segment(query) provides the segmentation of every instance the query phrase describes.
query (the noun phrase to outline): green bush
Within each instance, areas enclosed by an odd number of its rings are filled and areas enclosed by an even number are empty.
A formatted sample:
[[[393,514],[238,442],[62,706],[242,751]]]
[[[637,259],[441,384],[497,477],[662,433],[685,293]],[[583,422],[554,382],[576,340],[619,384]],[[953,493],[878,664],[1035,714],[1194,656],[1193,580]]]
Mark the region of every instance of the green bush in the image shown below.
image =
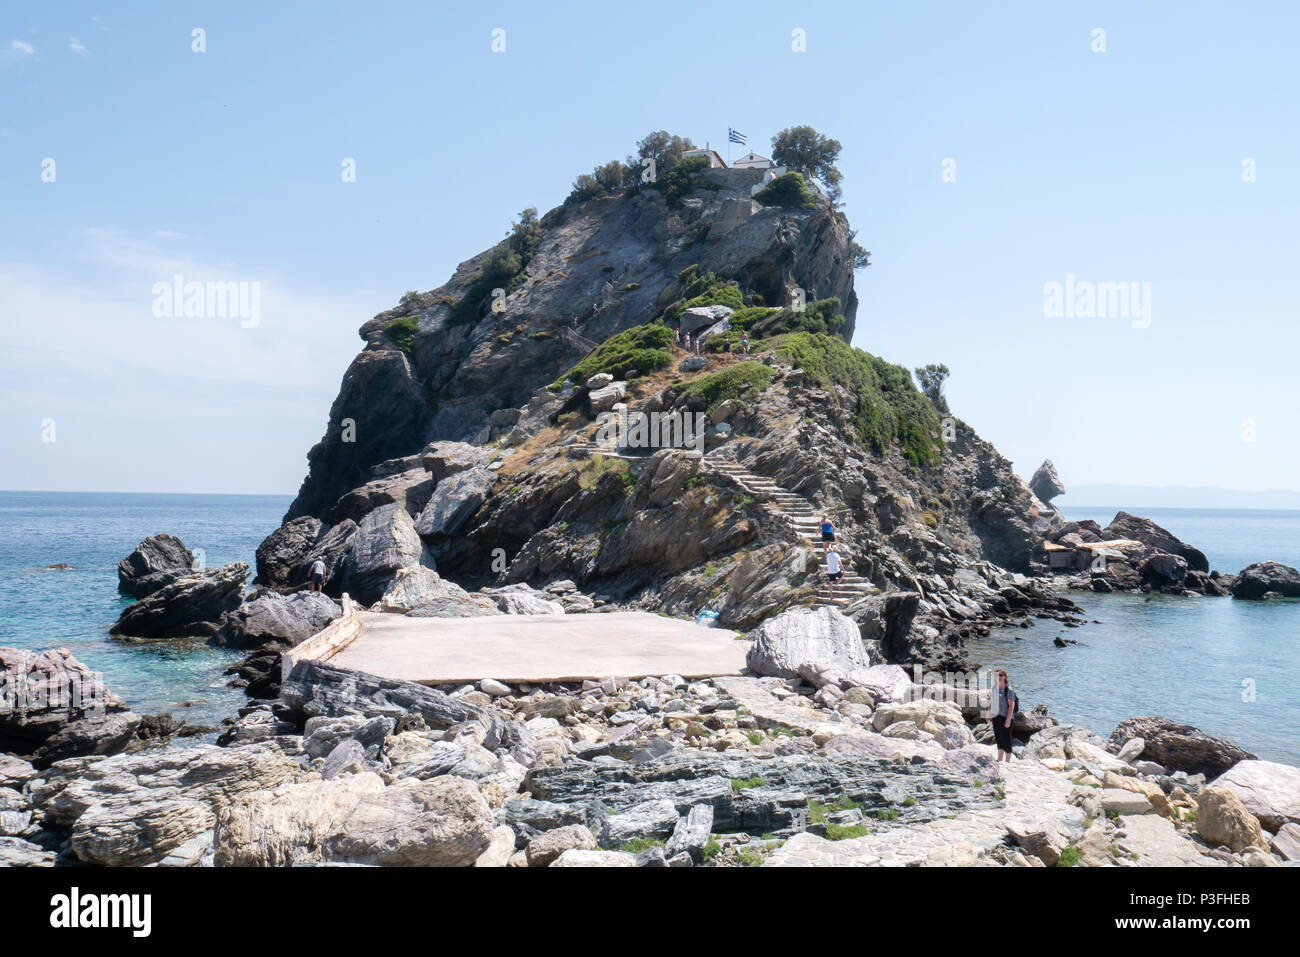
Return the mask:
[[[462,298],[451,307],[449,321],[454,324],[477,321],[484,300],[494,288],[503,288],[508,292],[516,288],[523,277],[527,267],[540,245],[542,229],[535,208],[528,208],[521,212],[519,221],[512,224],[511,232],[489,252],[482,272],[474,278]]]
[[[940,451],[935,439],[940,427],[939,417],[934,407],[916,388],[908,371],[849,345],[837,336],[816,333],[796,332],[765,340],[763,345],[802,369],[810,383],[832,393],[837,385],[848,389],[856,398],[853,419],[858,440],[883,454],[896,440],[909,461],[915,464],[931,464],[939,460]]]
[[[838,298],[833,297],[807,304],[802,311],[785,308],[778,310],[770,310],[768,315],[752,323],[751,338],[765,338],[786,333],[799,332],[838,334],[845,321]]]
[[[680,272],[678,279],[684,284],[679,298],[665,310],[664,317],[666,322],[671,325],[676,323],[685,309],[701,306],[724,305],[738,311],[744,307],[743,297],[738,286],[732,281],[721,278],[710,272],[699,274],[697,266],[693,265]]]
[[[816,199],[809,190],[803,176],[797,172],[789,172],[776,178],[752,197],[763,206],[774,206],[789,209],[816,209]]]
[[[659,175],[653,185],[657,189],[662,193],[669,207],[680,208],[681,201],[703,182],[699,175],[702,171],[709,168],[709,159],[700,155],[682,160],[674,165],[666,172]]]
[[[386,325],[383,330],[384,337],[405,354],[410,356],[414,346],[414,340],[418,327],[418,316],[411,315],[396,319]]]
[[[709,412],[726,399],[739,398],[749,387],[764,388],[772,378],[773,372],[768,366],[758,362],[748,361],[737,363],[719,371],[702,376],[686,385],[679,394],[693,406]]]
[[[660,324],[647,324],[629,329],[608,338],[589,355],[553,383],[551,389],[558,390],[568,380],[580,386],[593,375],[606,371],[620,379],[646,374],[671,365],[672,359],[670,350],[673,340],[673,332]]]

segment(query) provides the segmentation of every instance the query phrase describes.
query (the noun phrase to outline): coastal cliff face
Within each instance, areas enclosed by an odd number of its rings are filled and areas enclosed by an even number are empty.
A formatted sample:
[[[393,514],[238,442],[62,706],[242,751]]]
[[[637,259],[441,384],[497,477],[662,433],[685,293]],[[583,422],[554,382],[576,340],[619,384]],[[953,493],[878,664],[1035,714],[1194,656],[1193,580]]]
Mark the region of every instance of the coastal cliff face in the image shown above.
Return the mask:
[[[762,206],[750,199],[751,188],[762,180],[759,171],[708,169],[694,173],[687,196],[647,188],[551,210],[529,237],[526,264],[510,277],[493,277],[492,268],[501,245],[461,263],[447,283],[429,292],[405,296],[402,304],[367,321],[359,331],[367,345],[347,369],[322,440],[308,453],[309,472],[285,520],[307,515],[321,517],[344,493],[368,480],[372,465],[413,453],[437,439],[471,441],[487,427],[493,411],[524,405],[532,393],[581,359],[590,343],[654,319],[683,292],[681,273],[689,267],[737,282],[748,303],[784,307],[799,288],[808,301],[837,297],[845,320],[840,334],[852,339],[857,302],[847,219],[817,194],[812,209]]]
[[[447,285],[413,294],[360,328],[367,345],[347,370],[324,437],[309,453],[310,471],[282,526],[258,549],[258,584],[285,592],[304,586],[311,562],[326,563],[326,593],[378,602],[403,568],[422,567],[469,586],[575,583],[598,601],[692,617],[708,608],[728,627],[747,629],[789,608],[834,598],[888,660],[959,666],[964,637],[1036,609],[1068,617],[1073,606],[1037,587],[1039,502],[992,446],[917,390],[908,371],[848,345],[855,327],[852,233],[845,217],[816,192],[794,208],[763,206],[749,196],[761,173],[697,168],[668,189],[646,188],[558,208],[539,220],[528,211],[504,242],[461,265]],[[610,446],[601,439],[601,415],[612,410],[630,420],[660,416],[698,423],[688,441]],[[839,597],[824,595],[825,571],[806,526],[816,512],[835,521],[850,586]],[[718,324],[702,355],[681,348],[670,331]],[[802,503],[805,528],[781,511],[781,501]],[[752,495],[754,482],[772,484],[773,495]]]

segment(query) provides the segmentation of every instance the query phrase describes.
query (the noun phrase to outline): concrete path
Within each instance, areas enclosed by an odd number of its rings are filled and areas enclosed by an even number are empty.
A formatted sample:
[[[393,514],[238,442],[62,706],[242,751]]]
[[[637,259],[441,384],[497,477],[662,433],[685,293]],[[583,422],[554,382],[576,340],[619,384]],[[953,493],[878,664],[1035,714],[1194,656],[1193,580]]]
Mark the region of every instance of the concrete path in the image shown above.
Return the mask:
[[[417,618],[392,614],[361,612],[362,634],[330,660],[330,664],[379,676],[432,684],[470,682],[489,677],[508,683],[558,682],[610,676],[633,678],[674,674],[687,678],[738,675],[744,667],[749,641],[736,639],[735,632],[642,612],[559,615],[502,615],[462,618]]]

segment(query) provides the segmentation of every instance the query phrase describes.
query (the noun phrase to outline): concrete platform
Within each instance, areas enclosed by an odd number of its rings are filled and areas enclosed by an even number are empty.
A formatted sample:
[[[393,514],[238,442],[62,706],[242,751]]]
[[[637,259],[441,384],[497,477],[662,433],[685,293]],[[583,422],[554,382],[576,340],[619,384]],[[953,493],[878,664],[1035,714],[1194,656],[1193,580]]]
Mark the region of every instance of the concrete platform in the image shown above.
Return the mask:
[[[676,674],[688,679],[741,674],[749,641],[737,639],[732,631],[642,612],[624,612],[565,615],[508,615],[462,618],[418,618],[360,611],[361,634],[330,658],[330,664],[379,676],[430,684],[470,682],[489,677],[508,683],[558,682],[612,676],[631,678]]]

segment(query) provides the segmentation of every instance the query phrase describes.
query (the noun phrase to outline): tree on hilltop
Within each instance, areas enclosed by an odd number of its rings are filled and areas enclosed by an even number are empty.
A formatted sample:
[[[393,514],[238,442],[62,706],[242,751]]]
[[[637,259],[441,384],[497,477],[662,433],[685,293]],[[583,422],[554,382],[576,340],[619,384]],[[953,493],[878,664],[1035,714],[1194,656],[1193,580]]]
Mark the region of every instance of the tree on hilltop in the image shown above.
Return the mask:
[[[776,165],[804,172],[821,183],[833,205],[838,203],[841,193],[840,183],[842,175],[835,165],[841,146],[839,142],[823,135],[810,126],[802,125],[784,129],[772,138],[772,160]]]

